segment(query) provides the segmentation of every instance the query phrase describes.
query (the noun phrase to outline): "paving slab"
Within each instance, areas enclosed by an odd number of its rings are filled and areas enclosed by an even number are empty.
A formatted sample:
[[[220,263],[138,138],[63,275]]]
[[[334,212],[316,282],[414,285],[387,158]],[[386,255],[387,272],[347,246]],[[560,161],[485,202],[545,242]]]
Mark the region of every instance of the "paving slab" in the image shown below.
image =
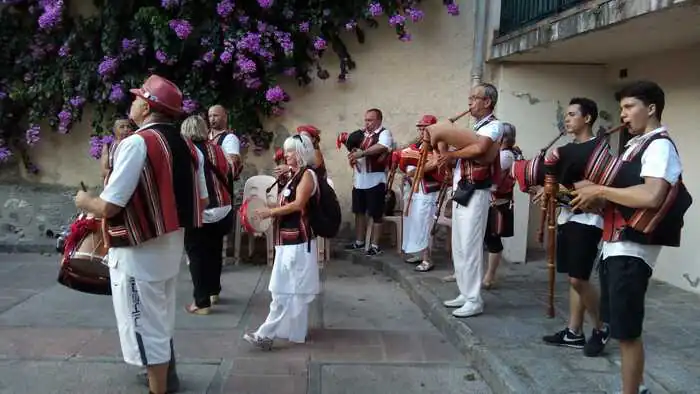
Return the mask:
[[[544,261],[536,261],[525,264],[512,264],[505,262],[500,268],[496,287],[490,291],[484,291],[485,309],[482,315],[465,319],[451,317],[451,310],[443,307],[441,301],[453,298],[457,293],[456,283],[445,283],[440,279],[449,273],[449,257],[436,258],[438,268],[428,273],[417,273],[397,256],[386,253],[370,260],[363,256],[354,256],[354,262],[380,269],[402,285],[413,300],[452,343],[471,359],[476,367],[495,392],[530,393],[613,393],[620,390],[620,366],[619,349],[614,340],[610,342],[602,358],[585,358],[580,350],[548,346],[542,343],[541,337],[564,328],[568,317],[568,285],[566,277],[558,275],[555,287],[555,318],[546,317],[547,293],[547,269]],[[646,355],[645,384],[655,393],[700,393],[700,331],[697,307],[700,303],[700,296],[652,279],[647,296],[644,336]],[[590,335],[591,325],[585,325],[586,334]],[[597,276],[593,275],[592,281],[597,284]]]
[[[180,308],[192,298],[188,269],[183,265],[179,279],[175,340],[179,369],[186,393],[284,394],[331,393],[353,374],[360,380],[375,379],[375,383],[357,387],[356,394],[374,394],[384,387],[396,386],[403,394],[426,394],[426,387],[455,385],[467,375],[465,386],[475,389],[467,392],[491,392],[471,362],[435,328],[397,282],[375,269],[353,264],[350,260],[332,260],[322,273],[324,292],[312,306],[309,335],[305,344],[295,344],[279,341],[271,352],[262,352],[241,340],[242,332],[256,329],[264,320],[268,312],[270,297],[267,287],[270,275],[269,267],[244,265],[224,267],[222,302],[209,317],[188,315]],[[59,257],[55,255],[0,255],[0,265],[7,276],[2,279],[14,286],[0,287],[0,393],[136,393],[147,392],[134,377],[139,369],[123,364],[110,297],[81,294],[55,283]],[[322,391],[316,391],[317,384],[310,385],[312,375],[317,383],[324,375],[327,383]],[[346,365],[348,373],[341,372]]]
[[[454,394],[479,394],[492,392],[479,377],[474,369],[462,366],[442,365],[365,365],[343,364],[321,364],[312,369],[312,373],[310,377],[311,387],[308,394],[340,394],[371,393],[396,394],[410,393],[437,394],[449,393]]]

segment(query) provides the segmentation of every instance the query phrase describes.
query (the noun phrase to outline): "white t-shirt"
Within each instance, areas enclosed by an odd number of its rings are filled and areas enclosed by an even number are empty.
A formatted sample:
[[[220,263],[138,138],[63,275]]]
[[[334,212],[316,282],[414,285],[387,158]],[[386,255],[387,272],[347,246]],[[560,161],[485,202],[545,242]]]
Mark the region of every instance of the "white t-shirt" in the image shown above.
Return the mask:
[[[230,155],[240,155],[240,140],[236,135],[232,133],[228,133],[224,138],[221,145],[222,150],[226,153],[227,157]]]
[[[120,247],[110,248],[108,254],[108,263],[110,267],[120,269],[136,279],[148,281],[163,281],[173,277],[178,274],[181,260],[184,252],[184,228],[149,240],[134,247]],[[147,156],[147,150],[145,140],[140,135],[134,134],[121,141],[115,152],[113,170],[100,198],[105,201],[123,208],[130,200],[140,180]],[[203,155],[198,151],[199,162],[198,175],[200,198],[208,198],[203,168]],[[154,124],[149,124],[141,127],[139,131],[150,127]]]
[[[682,172],[682,166],[679,155],[671,141],[667,139],[657,139],[650,143],[642,155],[642,166],[640,176],[645,177],[662,178],[672,185],[677,183]],[[645,245],[627,241],[618,242],[603,242],[603,258],[614,256],[630,256],[637,257],[643,260],[653,269],[661,249],[661,245]],[[661,127],[646,134],[631,139],[626,146],[622,159],[627,159],[637,145],[642,143],[652,136],[665,131],[666,127]]]
[[[477,122],[474,126],[477,135],[489,137],[494,143],[498,143],[500,140],[503,134],[500,120],[494,119],[489,123],[485,124],[491,118],[491,114],[490,114]],[[462,159],[458,159],[456,165],[455,169],[453,172],[453,190],[457,190],[457,186],[461,178],[461,163]]]
[[[358,165],[354,169],[354,188],[359,189],[369,189],[382,183],[386,183],[386,172],[381,172],[369,173],[362,171],[358,171],[357,167],[365,169],[367,159],[363,157],[357,160]],[[386,129],[382,130],[382,125],[372,133],[378,133],[380,132],[377,144],[381,145],[391,150],[393,146],[393,138],[390,130]]]

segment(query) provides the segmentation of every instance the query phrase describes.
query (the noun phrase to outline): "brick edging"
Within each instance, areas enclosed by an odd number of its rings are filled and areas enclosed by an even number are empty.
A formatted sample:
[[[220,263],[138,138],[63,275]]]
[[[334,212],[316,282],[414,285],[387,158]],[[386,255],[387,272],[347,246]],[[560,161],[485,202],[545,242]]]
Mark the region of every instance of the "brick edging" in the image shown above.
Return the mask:
[[[464,321],[459,321],[450,314],[450,310],[444,307],[441,300],[415,278],[408,275],[403,275],[395,263],[389,261],[393,257],[385,256],[372,258],[362,255],[352,254],[352,260],[354,264],[371,265],[383,272],[402,286],[412,300],[426,316],[460,352],[472,359],[473,366],[494,391],[500,393],[522,393],[533,392],[533,390],[522,377],[518,376],[499,356],[482,344],[480,340]]]

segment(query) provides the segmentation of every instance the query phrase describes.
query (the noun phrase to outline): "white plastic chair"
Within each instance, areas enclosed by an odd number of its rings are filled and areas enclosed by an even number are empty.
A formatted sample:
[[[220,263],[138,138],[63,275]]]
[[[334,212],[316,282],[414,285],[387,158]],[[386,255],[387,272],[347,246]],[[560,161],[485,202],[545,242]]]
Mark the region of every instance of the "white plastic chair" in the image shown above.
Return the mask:
[[[396,193],[396,207],[392,216],[383,216],[383,223],[391,223],[395,225],[395,231],[396,251],[400,254],[402,249],[403,229],[403,215],[405,204],[405,196],[407,196],[403,178],[398,187],[398,193]],[[367,224],[365,239],[365,251],[368,251],[371,245],[371,241],[373,225],[374,223],[372,218],[370,217]],[[396,191],[395,187],[391,188]],[[394,181],[394,186],[397,184]]]
[[[277,195],[278,186],[273,187],[268,194],[266,189],[276,182],[276,178],[269,175],[257,175],[250,178],[245,182],[243,196],[243,201],[252,196],[256,196],[270,203],[275,203],[277,199]],[[263,233],[248,234],[248,257],[252,257],[255,238],[263,235],[266,239],[266,246],[267,264],[271,266],[274,260],[274,239],[273,226]],[[240,215],[236,214],[236,227],[234,257],[234,264],[239,266],[240,260],[241,234],[244,230],[240,219]]]

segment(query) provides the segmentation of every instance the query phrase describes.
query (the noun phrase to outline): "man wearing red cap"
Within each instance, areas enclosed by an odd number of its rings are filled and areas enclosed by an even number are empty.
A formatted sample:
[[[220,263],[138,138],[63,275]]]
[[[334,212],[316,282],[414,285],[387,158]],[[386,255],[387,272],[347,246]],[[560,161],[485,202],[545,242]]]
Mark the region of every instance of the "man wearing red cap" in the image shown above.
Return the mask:
[[[424,174],[417,191],[413,195],[409,215],[404,217],[402,246],[402,250],[406,256],[414,255],[406,259],[407,263],[419,263],[414,269],[419,272],[426,272],[431,270],[434,266],[430,259],[430,231],[435,213],[437,197],[442,183],[438,176],[437,163],[437,155],[430,151],[425,167]],[[412,185],[418,159],[420,155],[420,148],[422,140],[402,150],[401,154],[400,167],[410,179],[409,183]],[[437,123],[437,118],[432,115],[424,115],[417,124],[419,135],[421,135],[427,126]],[[403,197],[408,198],[406,192]]]
[[[134,134],[122,140],[115,152],[113,167],[107,177],[106,186],[98,198],[83,192],[77,192],[76,207],[104,218],[104,233],[109,250],[108,257],[112,287],[112,297],[123,355],[126,363],[146,367],[150,392],[157,394],[177,391],[179,383],[175,367],[175,358],[172,340],[174,331],[176,282],[184,251],[184,228],[201,227],[203,208],[209,203],[203,168],[203,156],[192,143],[182,138],[173,123],[176,117],[182,114],[182,92],[170,80],[154,75],[146,80],[141,88],[131,90],[134,97],[128,117],[140,128]]]

